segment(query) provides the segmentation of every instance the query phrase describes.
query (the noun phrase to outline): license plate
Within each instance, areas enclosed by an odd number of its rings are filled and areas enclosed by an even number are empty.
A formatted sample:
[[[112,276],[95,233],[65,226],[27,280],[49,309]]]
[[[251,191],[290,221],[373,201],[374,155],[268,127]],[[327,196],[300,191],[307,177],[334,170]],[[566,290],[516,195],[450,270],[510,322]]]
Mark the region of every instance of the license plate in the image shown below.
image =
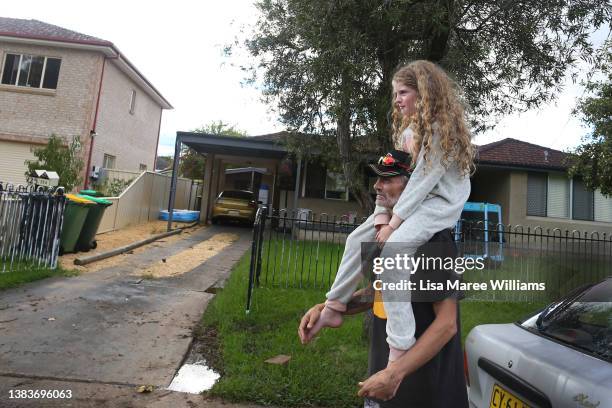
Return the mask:
[[[510,392],[503,388],[497,384],[495,384],[491,395],[491,399],[490,403],[489,408],[530,408],[529,405],[524,402]]]
[[[238,211],[234,211],[230,210],[229,212],[228,210],[228,215],[235,216],[239,216],[240,214],[240,212]]]

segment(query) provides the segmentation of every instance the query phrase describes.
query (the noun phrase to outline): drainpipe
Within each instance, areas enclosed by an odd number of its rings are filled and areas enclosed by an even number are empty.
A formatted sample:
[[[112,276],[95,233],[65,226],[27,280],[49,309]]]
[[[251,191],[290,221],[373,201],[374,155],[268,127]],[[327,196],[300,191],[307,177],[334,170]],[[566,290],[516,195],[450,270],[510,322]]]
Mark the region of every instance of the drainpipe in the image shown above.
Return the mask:
[[[100,97],[104,74],[106,60],[109,58],[105,56],[103,60],[103,64],[100,78],[99,87],[97,98],[95,111],[94,120],[90,134],[90,146],[86,168],[85,183],[84,185],[85,189],[88,189],[89,183],[89,175],[93,150],[94,143],[94,139],[96,134],[96,129],[99,109]]]

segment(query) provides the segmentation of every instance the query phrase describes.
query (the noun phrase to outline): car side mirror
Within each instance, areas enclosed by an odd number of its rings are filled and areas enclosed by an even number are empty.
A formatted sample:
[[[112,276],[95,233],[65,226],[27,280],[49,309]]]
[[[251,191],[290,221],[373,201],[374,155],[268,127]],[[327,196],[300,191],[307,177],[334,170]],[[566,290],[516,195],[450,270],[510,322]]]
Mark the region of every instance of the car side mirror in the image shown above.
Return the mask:
[[[263,204],[263,201],[259,200],[256,202],[259,204]]]

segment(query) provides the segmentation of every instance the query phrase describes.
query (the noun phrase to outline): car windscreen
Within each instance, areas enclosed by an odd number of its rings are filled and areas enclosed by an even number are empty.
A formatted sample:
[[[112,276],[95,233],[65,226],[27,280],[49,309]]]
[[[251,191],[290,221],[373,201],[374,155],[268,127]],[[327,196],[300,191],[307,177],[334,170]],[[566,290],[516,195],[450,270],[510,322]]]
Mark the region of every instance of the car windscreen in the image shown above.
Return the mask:
[[[247,191],[229,190],[228,190],[221,193],[221,197],[224,198],[238,199],[247,200],[252,200],[255,198],[254,197],[253,193]]]
[[[569,303],[560,303],[558,310],[554,309],[544,317],[528,319],[522,323],[524,327],[556,340],[586,351],[606,360],[612,361],[612,278],[593,286]]]

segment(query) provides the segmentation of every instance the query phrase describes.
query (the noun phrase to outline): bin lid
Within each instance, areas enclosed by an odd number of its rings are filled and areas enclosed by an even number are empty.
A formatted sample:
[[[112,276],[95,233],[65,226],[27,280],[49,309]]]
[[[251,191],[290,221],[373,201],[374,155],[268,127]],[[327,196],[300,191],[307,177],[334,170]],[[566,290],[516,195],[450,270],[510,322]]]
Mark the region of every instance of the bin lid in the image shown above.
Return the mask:
[[[98,192],[95,190],[89,189],[85,189],[87,190],[80,190],[79,193],[83,195],[98,196]]]
[[[105,205],[109,206],[113,204],[113,202],[102,198],[97,197],[93,197],[89,195],[83,194],[79,194],[78,197],[84,198],[84,199],[92,201],[98,204]]]
[[[92,202],[94,201],[74,194],[66,194],[65,197],[70,201],[74,203],[86,205],[92,205],[96,203]]]

